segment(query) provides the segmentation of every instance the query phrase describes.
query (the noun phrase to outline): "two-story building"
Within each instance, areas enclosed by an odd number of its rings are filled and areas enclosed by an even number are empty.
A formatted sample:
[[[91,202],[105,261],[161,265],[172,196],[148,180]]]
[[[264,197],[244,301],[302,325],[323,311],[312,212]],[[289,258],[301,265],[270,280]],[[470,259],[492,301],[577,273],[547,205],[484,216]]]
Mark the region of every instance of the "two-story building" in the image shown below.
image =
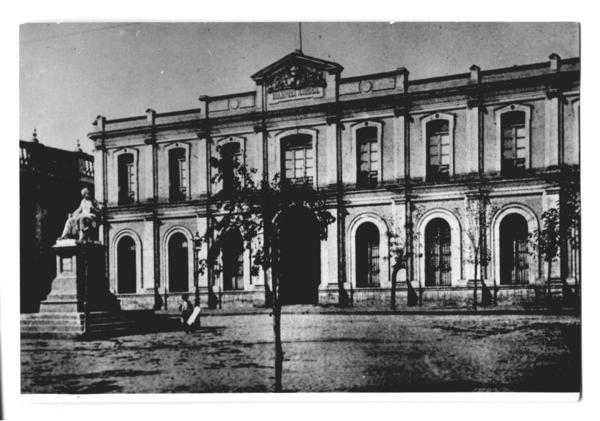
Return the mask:
[[[472,65],[466,73],[411,81],[407,68],[346,78],[341,65],[295,51],[251,76],[256,88],[247,92],[200,98],[198,108],[160,114],[150,109],[142,115],[111,120],[99,115],[89,136],[95,143],[95,193],[107,212],[100,236],[108,248],[108,269],[111,287],[125,308],[151,308],[158,299],[194,291],[193,236],[206,231],[209,198],[228,181],[213,182],[214,169],[209,163],[211,156],[236,157],[256,172],[254,177],[272,180],[276,173],[295,182],[308,182],[328,197],[336,222],[329,227],[327,239],[320,239],[310,220],[299,214],[283,220],[285,255],[299,258],[286,260],[281,289],[291,303],[337,303],[338,282],[343,282],[357,305],[389,300],[393,259],[398,243],[411,252],[409,268],[400,274],[400,289],[407,278],[423,291],[423,303],[449,304],[472,300],[473,256],[471,205],[483,183],[489,193],[488,216],[483,233],[490,260],[482,269],[486,285],[496,290],[499,302],[516,303],[532,299],[536,285],[544,283],[546,267],[530,237],[540,226],[542,213],[558,201],[558,188],[547,181],[546,174],[562,164],[579,165],[579,58],[562,59],[553,53],[546,62],[489,70]],[[199,284],[204,301],[209,285],[219,292],[224,306],[263,304],[270,277],[250,270],[253,249],[244,248],[240,237],[233,234],[223,255],[223,272],[200,275]],[[577,278],[577,257],[571,256],[568,267],[570,282]]]

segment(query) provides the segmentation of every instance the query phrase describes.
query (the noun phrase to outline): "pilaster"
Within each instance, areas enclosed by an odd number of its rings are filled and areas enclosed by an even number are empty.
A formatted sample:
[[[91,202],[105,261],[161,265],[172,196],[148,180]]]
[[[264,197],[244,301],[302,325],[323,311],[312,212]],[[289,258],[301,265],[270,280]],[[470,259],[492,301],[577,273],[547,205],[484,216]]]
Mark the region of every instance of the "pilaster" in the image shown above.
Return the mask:
[[[468,106],[466,112],[466,132],[468,151],[467,150],[468,170],[469,173],[477,173],[479,170],[480,141],[479,143],[480,134],[479,130],[480,126],[480,108],[479,104],[471,104],[472,106]]]
[[[559,135],[560,129],[559,120],[560,122],[559,114],[560,110],[559,95],[554,93],[549,93],[545,102],[545,166],[546,168],[559,165]]]
[[[326,127],[326,134],[325,138],[326,146],[326,158],[327,162],[326,179],[324,185],[329,186],[336,185],[337,181],[338,166],[337,141],[338,124],[337,121],[330,121]]]
[[[397,113],[393,120],[393,161],[394,165],[393,174],[393,178],[394,182],[397,182],[405,177],[405,156],[406,132],[405,128],[407,116],[403,113]]]

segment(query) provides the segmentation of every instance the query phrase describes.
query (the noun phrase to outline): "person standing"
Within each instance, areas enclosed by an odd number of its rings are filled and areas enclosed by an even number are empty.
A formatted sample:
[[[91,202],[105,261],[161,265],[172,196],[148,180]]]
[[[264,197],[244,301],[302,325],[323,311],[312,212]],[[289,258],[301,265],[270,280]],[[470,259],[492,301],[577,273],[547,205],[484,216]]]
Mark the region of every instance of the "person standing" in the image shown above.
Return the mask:
[[[190,333],[193,327],[187,323],[187,322],[193,311],[193,306],[189,299],[189,295],[184,293],[181,297],[181,302],[179,306],[179,310],[181,314],[181,322],[186,333]]]

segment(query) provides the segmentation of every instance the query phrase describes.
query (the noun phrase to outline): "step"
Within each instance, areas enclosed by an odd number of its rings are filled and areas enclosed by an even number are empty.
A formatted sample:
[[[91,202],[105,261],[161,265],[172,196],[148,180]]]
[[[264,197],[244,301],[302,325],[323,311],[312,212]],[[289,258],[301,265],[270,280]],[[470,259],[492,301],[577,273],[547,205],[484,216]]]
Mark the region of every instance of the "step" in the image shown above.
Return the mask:
[[[150,310],[135,310],[114,313],[102,312],[79,313],[57,312],[31,313],[21,315],[21,336],[26,337],[39,337],[43,338],[62,337],[80,337],[88,335],[97,335],[109,336],[115,334],[135,333],[143,330],[147,327],[149,322],[153,322],[154,312]]]

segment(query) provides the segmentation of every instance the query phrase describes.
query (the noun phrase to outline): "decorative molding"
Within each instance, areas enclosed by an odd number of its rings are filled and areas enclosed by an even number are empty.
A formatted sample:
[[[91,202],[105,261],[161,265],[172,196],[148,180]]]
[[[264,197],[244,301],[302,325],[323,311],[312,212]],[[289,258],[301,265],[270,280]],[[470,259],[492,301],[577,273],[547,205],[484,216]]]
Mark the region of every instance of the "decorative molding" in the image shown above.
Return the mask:
[[[483,103],[483,98],[480,96],[472,96],[474,97],[469,97],[466,102],[467,103],[467,107],[470,109],[477,107],[481,107]]]
[[[364,80],[359,82],[359,89],[361,93],[366,93],[370,92],[373,88],[373,82],[372,82],[369,80]]]
[[[240,106],[240,101],[237,99],[233,98],[228,100],[228,108],[233,110],[237,110]]]
[[[240,154],[242,158],[242,163],[246,162],[246,137],[240,137],[231,135],[221,138],[216,141],[216,148],[218,149],[228,144],[237,143],[240,145]]]
[[[266,84],[267,93],[272,93],[287,90],[299,90],[311,87],[319,87],[323,88],[327,85],[323,75],[323,71],[311,66],[296,64],[281,71],[269,79]]]
[[[560,89],[555,86],[548,86],[545,91],[546,98],[549,99],[559,98],[562,96],[562,92],[561,89]]]

